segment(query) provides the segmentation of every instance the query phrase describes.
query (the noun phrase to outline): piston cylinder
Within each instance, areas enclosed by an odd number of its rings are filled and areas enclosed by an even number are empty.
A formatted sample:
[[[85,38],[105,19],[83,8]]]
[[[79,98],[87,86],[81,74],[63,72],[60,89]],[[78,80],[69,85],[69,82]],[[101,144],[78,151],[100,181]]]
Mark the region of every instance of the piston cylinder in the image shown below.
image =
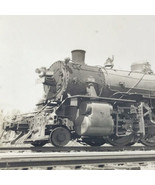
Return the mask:
[[[75,130],[78,135],[85,136],[107,136],[113,134],[114,124],[111,114],[112,110],[112,106],[111,105],[106,103],[90,102],[82,102],[79,108],[79,115],[75,121]]]

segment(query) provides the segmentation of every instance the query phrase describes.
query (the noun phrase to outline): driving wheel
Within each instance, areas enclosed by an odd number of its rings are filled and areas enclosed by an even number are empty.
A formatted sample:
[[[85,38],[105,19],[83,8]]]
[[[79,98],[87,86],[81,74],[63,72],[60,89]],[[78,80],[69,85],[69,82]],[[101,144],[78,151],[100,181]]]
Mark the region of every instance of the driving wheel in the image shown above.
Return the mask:
[[[148,146],[155,146],[155,127],[151,126],[153,127],[146,127],[145,130],[145,134],[144,138],[141,139],[140,142],[145,145]]]
[[[125,136],[118,136],[114,135],[110,136],[107,138],[107,142],[113,146],[117,146],[120,147],[125,146],[129,146],[133,144],[134,144],[134,135],[132,134]]]

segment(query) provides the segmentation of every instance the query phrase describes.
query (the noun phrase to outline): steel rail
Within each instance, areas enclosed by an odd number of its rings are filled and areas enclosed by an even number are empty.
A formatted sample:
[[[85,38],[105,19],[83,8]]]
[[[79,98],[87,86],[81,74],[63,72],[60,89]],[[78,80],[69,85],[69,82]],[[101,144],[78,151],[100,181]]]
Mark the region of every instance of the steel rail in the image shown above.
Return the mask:
[[[99,152],[108,151],[144,151],[155,150],[155,147],[137,146],[129,146],[121,147],[105,146],[99,147],[91,146],[93,147],[87,146],[74,146],[56,147],[47,146],[41,147],[33,147],[25,146],[27,147],[13,146],[6,146],[4,147],[0,147],[0,154],[1,152],[14,151],[24,151],[41,152],[69,152],[74,151],[78,152],[83,151],[95,151]]]
[[[89,152],[79,153],[60,153],[55,154],[47,153],[27,153],[21,154],[19,155],[18,153],[14,154],[1,154],[0,157],[0,169],[7,169],[25,167],[40,167],[63,166],[68,165],[66,166],[75,165],[84,165],[89,164],[89,165],[110,163],[114,163],[135,162],[147,162],[154,161],[155,163],[155,153],[154,151],[146,152],[139,151],[140,152],[116,152],[110,153],[112,152],[99,153],[93,152],[87,153]]]

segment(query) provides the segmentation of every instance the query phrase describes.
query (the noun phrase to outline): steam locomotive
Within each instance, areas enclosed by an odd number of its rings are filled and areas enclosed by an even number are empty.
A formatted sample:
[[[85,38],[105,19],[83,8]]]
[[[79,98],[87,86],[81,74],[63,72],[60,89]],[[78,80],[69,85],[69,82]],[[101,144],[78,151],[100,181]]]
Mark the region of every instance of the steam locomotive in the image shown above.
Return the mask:
[[[140,142],[147,146],[155,146],[155,76],[148,62],[135,63],[131,65],[131,71],[119,70],[113,69],[113,59],[109,58],[107,59],[104,67],[98,66],[90,66],[85,64],[85,50],[72,50],[72,59],[67,58],[63,61],[58,61],[54,63],[47,69],[44,67],[36,70],[40,77],[39,81],[43,84],[45,94],[43,100],[37,104],[38,110],[29,116],[23,118],[19,121],[14,121],[5,129],[11,129],[20,134],[11,143],[21,142],[30,143],[35,146],[42,146],[49,142],[53,145],[59,147],[64,146],[72,140],[92,146],[100,146],[106,143],[108,143],[114,146],[130,146],[137,142]]]

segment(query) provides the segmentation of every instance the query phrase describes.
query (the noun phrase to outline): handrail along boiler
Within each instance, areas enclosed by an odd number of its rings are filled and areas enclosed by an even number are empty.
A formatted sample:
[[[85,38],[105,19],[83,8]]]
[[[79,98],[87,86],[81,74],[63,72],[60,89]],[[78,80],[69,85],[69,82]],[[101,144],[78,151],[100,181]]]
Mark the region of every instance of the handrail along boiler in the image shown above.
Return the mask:
[[[117,70],[113,68],[113,59],[108,58],[104,67],[85,65],[85,51],[81,50],[74,50],[72,53],[72,61],[68,57],[63,61],[58,61],[54,63],[47,69],[43,67],[36,70],[44,87],[45,96],[44,97],[44,101],[38,104],[39,111],[36,113],[28,124],[28,129],[24,129],[19,123],[17,131],[21,129],[21,134],[12,143],[19,141],[29,142],[35,146],[42,146],[48,142],[50,142],[55,146],[64,146],[71,140],[75,140],[79,142],[93,146],[100,146],[107,142],[114,146],[128,146],[138,142],[140,142],[148,146],[155,146],[155,76],[152,71],[148,62],[134,63],[131,67],[131,71]]]

